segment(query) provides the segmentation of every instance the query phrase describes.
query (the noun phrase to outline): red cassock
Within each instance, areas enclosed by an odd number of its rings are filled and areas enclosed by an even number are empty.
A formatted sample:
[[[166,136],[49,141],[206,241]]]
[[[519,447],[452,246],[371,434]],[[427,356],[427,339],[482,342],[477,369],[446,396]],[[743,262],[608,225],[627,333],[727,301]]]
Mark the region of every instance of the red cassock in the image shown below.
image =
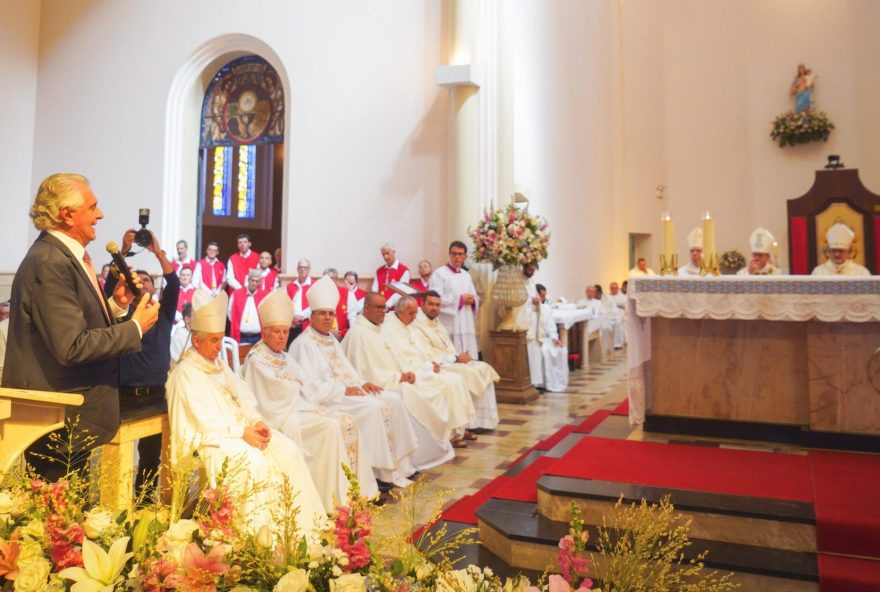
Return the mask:
[[[178,313],[182,314],[182,310],[185,304],[191,303],[196,290],[194,286],[190,285],[189,288],[185,288],[181,287],[179,293],[177,308]]]
[[[349,292],[348,288],[338,286],[339,294],[339,301],[336,310],[336,321],[337,329],[342,337],[345,335],[349,328],[349,324],[347,316],[348,312],[348,296]]]
[[[233,291],[231,297],[232,301],[231,305],[230,322],[230,335],[235,341],[239,342],[241,337],[241,331],[240,327],[245,307],[248,297],[247,287],[243,287]],[[254,305],[258,306],[267,293],[258,290],[254,295]],[[260,319],[257,319],[258,324]]]
[[[259,267],[259,254],[252,249],[247,257],[242,257],[240,253],[235,253],[229,257],[229,261],[231,262],[235,278],[242,287],[247,287],[247,277],[249,270]]]
[[[194,271],[197,262],[195,260],[191,259],[185,263],[181,263],[176,259],[172,262],[172,266],[176,274],[179,275],[181,269],[185,267],[190,269],[190,270]]]
[[[376,275],[378,291],[384,295],[387,301],[394,293],[388,286],[389,283],[399,282],[403,276],[409,269],[399,261],[397,267],[389,269],[387,266],[380,266],[376,271]]]
[[[311,282],[303,287],[301,296],[299,293],[299,286],[295,281],[291,281],[286,287],[287,293],[290,297],[292,301],[301,297],[301,305],[300,310],[304,310],[309,307],[307,293],[312,284]],[[307,318],[302,325],[302,329],[305,330],[309,324]]]
[[[274,289],[275,285],[278,275],[278,271],[272,268],[270,268],[268,273],[261,280],[260,291],[266,292],[270,292]]]
[[[410,285],[419,292],[428,292],[429,288],[422,280],[420,276],[419,278],[410,282]],[[423,303],[423,297],[417,297],[419,307],[421,307]]]
[[[201,277],[201,284],[210,290],[214,290],[222,284],[225,274],[226,266],[218,259],[212,263],[206,258],[199,261]]]

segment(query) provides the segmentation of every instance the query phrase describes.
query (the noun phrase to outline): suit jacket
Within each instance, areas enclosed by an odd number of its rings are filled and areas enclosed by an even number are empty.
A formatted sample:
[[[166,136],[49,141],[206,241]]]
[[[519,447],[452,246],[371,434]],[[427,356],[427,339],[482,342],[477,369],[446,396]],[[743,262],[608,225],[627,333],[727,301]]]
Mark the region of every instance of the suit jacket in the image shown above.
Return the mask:
[[[107,317],[99,299],[82,267],[70,251],[61,241],[44,232],[34,242],[17,271],[12,285],[9,342],[15,345],[8,350],[2,380],[2,387],[20,388],[82,394],[84,398],[82,407],[67,407],[67,417],[79,416],[79,426],[97,439],[95,446],[111,440],[119,426],[119,356],[140,351],[141,342],[137,326],[131,321],[119,323]]]

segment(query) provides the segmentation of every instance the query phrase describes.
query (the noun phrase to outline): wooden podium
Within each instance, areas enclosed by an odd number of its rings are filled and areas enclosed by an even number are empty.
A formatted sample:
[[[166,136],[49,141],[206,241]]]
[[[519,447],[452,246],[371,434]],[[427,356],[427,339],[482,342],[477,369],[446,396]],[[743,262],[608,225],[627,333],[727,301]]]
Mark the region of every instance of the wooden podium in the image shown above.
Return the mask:
[[[496,384],[496,398],[498,402],[522,404],[530,402],[538,398],[539,394],[532,384],[529,370],[526,335],[526,331],[490,331],[491,342],[487,352],[487,360],[501,376],[501,380]]]
[[[64,426],[65,418],[65,406],[81,406],[83,399],[82,395],[75,394],[5,388],[0,388],[0,473],[5,473],[33,442],[44,435]]]

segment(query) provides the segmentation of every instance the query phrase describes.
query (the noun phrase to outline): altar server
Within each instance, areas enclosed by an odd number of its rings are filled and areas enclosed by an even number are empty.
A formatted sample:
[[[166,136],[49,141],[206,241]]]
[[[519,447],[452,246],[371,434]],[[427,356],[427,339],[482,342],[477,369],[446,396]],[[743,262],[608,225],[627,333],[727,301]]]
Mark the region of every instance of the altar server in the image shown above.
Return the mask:
[[[398,393],[387,391],[367,380],[358,373],[346,357],[338,341],[331,333],[339,296],[335,284],[327,275],[312,284],[309,295],[313,318],[309,327],[292,343],[288,355],[298,363],[308,384],[314,384],[317,388],[304,390],[303,394],[313,403],[351,415],[355,418],[366,445],[371,465],[377,478],[384,482],[404,487],[409,484],[407,477],[416,471],[416,460],[413,456],[418,444],[413,423]]]
[[[688,234],[687,239],[689,254],[689,260],[687,264],[678,269],[678,276],[695,276],[699,277],[701,274],[701,260],[703,249],[703,235],[701,227],[695,227]]]
[[[467,247],[462,241],[453,241],[448,248],[449,262],[432,273],[428,287],[441,295],[441,303],[440,320],[448,330],[457,351],[468,352],[472,359],[479,359],[479,351],[476,335],[476,316],[479,305],[479,299],[471,276],[463,267],[467,254]]]
[[[546,288],[538,283],[537,288],[540,300],[535,331],[537,336],[538,351],[540,355],[541,386],[546,390],[552,392],[564,392],[568,385],[568,347],[559,340],[558,328],[553,318],[552,309],[546,298]]]
[[[357,475],[363,496],[371,497],[379,493],[367,451],[367,446],[361,437],[354,416],[322,406],[314,402],[327,395],[322,390],[332,389],[332,385],[308,380],[301,366],[284,351],[293,317],[293,303],[283,290],[277,289],[270,293],[259,305],[258,311],[262,328],[262,338],[250,351],[242,368],[242,374],[256,398],[257,410],[271,428],[283,433],[303,448],[309,469],[325,508],[329,513],[339,504],[347,503],[347,492],[350,484],[342,468],[344,463]]]
[[[841,223],[836,223],[826,231],[826,239],[828,246],[828,260],[814,269],[811,275],[818,276],[871,276],[870,271],[852,260],[852,244],[856,234],[847,226]]]
[[[395,247],[392,243],[386,243],[381,248],[381,252],[385,265],[379,267],[376,271],[372,286],[372,292],[382,293],[386,300],[386,304],[389,309],[393,309],[401,295],[389,288],[389,284],[400,282],[406,284],[410,283],[410,270],[397,259]]]
[[[270,429],[257,412],[257,405],[249,386],[219,358],[226,321],[227,296],[224,292],[212,299],[205,291],[198,291],[194,297],[192,327],[192,348],[185,351],[180,362],[170,373],[166,387],[171,434],[171,458],[173,466],[180,467],[183,460],[197,453],[211,486],[216,486],[218,477],[226,466],[225,484],[231,489],[248,530],[255,532],[262,526],[277,528],[271,512],[285,477],[295,494],[298,508],[297,525],[307,536],[316,534],[316,525],[327,520],[324,508],[309,472],[301,449],[287,437]]]
[[[747,266],[739,271],[736,275],[778,275],[782,273],[781,269],[775,266],[771,260],[771,250],[775,242],[775,238],[770,231],[762,227],[758,227],[750,235],[749,241],[752,257]]]

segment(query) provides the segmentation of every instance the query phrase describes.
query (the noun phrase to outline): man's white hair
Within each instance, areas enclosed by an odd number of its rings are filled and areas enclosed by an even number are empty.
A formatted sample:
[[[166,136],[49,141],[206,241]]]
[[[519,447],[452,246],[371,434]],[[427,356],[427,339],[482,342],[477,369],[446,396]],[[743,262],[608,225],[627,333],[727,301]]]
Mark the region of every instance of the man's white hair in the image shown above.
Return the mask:
[[[297,263],[297,267],[302,266],[311,267],[311,265],[310,261],[306,258],[300,258]]]
[[[394,243],[390,242],[385,242],[380,248],[380,250],[383,250],[387,248],[396,253],[396,249]]]
[[[85,202],[80,190],[81,185],[89,186],[89,182],[87,178],[81,175],[69,173],[57,173],[48,177],[41,183],[29,213],[37,230],[43,231],[59,227],[61,220],[61,209],[66,207],[75,212]]]
[[[396,302],[395,309],[398,311],[405,311],[412,307],[418,306],[418,301],[412,296],[408,295],[404,295]]]

